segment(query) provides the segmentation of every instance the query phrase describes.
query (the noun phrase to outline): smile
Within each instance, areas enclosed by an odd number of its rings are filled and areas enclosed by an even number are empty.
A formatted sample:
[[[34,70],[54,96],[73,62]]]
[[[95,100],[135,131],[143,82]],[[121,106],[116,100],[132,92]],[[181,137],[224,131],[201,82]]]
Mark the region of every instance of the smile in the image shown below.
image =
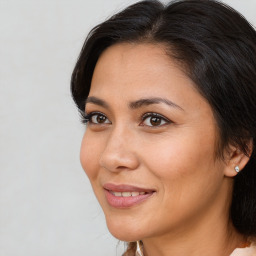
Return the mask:
[[[131,197],[131,196],[133,197],[146,194],[146,192],[120,192],[108,191],[111,193],[115,196],[120,197]]]
[[[106,200],[111,207],[118,208],[129,208],[146,201],[148,199],[153,195],[154,195],[156,191],[151,189],[145,189],[128,185],[124,185],[104,184],[104,189]]]

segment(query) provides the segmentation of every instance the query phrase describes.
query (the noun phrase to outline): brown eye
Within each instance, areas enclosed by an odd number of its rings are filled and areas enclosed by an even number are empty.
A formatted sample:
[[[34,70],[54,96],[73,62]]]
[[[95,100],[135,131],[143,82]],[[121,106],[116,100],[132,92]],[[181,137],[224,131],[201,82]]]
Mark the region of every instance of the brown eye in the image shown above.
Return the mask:
[[[150,124],[153,126],[157,126],[161,124],[161,118],[157,117],[151,117],[150,120]]]
[[[170,123],[170,121],[166,118],[165,118],[162,116],[156,113],[147,113],[143,118],[143,122],[141,124],[142,126],[157,127],[161,126],[165,124]]]
[[[104,123],[105,122],[107,118],[105,116],[99,115],[96,117],[98,123]]]
[[[106,116],[102,114],[98,113],[97,114],[93,114],[91,117],[91,123],[96,124],[109,124],[110,122]]]

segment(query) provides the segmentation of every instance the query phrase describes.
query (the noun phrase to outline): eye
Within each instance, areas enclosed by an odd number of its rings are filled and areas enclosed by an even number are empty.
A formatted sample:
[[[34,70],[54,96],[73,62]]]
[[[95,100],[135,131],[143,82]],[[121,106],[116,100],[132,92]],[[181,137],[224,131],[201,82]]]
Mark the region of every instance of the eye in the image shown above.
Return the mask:
[[[142,119],[143,121],[140,125],[144,126],[157,127],[170,123],[170,121],[166,118],[159,114],[155,113],[145,113],[147,114],[143,115]]]
[[[107,117],[103,113],[97,112],[93,112],[88,114],[83,117],[83,123],[100,124],[109,124],[111,123]]]

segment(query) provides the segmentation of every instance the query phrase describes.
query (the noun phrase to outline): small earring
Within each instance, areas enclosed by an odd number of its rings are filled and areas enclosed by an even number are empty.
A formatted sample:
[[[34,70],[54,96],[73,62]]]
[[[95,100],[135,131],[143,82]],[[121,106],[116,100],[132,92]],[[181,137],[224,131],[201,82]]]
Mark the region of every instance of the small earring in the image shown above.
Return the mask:
[[[134,255],[139,256],[143,256],[143,253],[140,245],[140,241],[135,242],[137,243],[136,250],[136,254]]]
[[[234,168],[237,173],[239,173],[240,169],[239,166],[235,166],[235,168]]]

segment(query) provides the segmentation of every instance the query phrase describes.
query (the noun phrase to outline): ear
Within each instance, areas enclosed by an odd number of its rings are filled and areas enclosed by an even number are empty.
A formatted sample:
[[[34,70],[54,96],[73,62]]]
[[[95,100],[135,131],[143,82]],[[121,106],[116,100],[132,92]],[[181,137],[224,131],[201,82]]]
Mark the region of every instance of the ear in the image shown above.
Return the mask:
[[[228,153],[227,151],[225,161],[226,163],[225,169],[224,171],[224,175],[228,177],[233,177],[237,175],[245,166],[248,162],[252,153],[253,149],[253,139],[250,139],[247,144],[248,148],[248,155],[245,155],[243,151],[241,151],[238,147],[234,146],[229,146]],[[236,170],[237,166],[239,168],[237,172]]]

